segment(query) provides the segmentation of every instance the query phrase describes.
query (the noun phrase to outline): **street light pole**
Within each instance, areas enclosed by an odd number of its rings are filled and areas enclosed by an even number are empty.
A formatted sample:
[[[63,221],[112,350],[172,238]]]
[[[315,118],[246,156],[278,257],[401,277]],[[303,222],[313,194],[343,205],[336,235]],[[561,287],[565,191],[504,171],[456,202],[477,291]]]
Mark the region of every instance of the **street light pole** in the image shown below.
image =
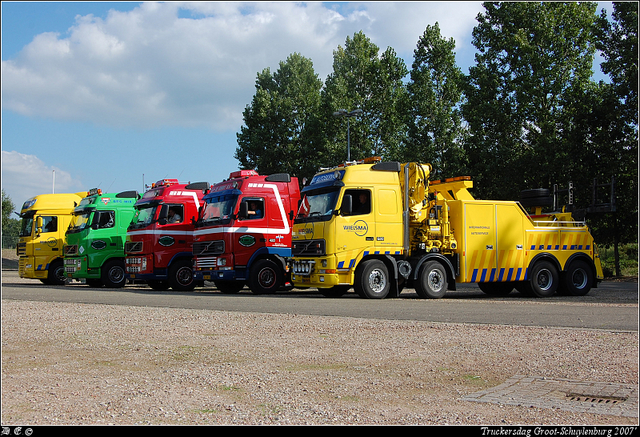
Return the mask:
[[[350,161],[350,128],[349,117],[356,117],[362,114],[362,109],[356,109],[350,112],[345,109],[340,109],[332,114],[336,117],[343,117],[347,118],[348,127],[347,132],[347,151],[348,155],[347,157],[347,161]]]

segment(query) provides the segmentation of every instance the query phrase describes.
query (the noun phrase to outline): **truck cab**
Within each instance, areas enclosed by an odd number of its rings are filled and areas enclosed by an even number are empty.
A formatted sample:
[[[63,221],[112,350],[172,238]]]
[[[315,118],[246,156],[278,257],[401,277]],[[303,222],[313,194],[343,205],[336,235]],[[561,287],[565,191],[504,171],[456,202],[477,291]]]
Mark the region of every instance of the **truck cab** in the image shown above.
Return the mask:
[[[127,283],[124,268],[124,244],[127,228],[134,214],[134,205],[139,196],[136,191],[126,191],[118,193],[104,193],[98,188],[89,191],[73,212],[73,217],[66,233],[67,242],[64,248],[64,261],[66,276],[70,279],[85,279],[87,284],[94,287],[121,288]]]
[[[246,285],[256,294],[274,293],[290,281],[286,260],[291,256],[291,229],[294,216],[300,200],[300,192],[297,179],[287,174],[260,175],[253,170],[241,170],[231,173],[229,179],[212,186],[211,190],[204,198],[205,203],[200,213],[194,233],[193,255],[196,278],[214,282],[217,288],[224,293],[236,293]]]
[[[65,243],[65,232],[71,220],[73,210],[80,202],[85,194],[85,192],[73,193],[44,194],[33,197],[23,203],[20,215],[21,219],[19,235],[19,240],[16,251],[19,258],[19,275],[23,278],[33,278],[50,285],[64,285],[66,281],[63,262],[63,247]]]
[[[170,287],[177,291],[192,291],[198,283],[193,278],[192,263],[192,249],[194,225],[203,202],[203,198],[209,189],[209,182],[201,182],[182,184],[176,179],[163,179],[156,182],[135,204],[136,213],[127,231],[127,240],[125,245],[127,274],[130,279],[144,281],[154,290],[166,290]]]

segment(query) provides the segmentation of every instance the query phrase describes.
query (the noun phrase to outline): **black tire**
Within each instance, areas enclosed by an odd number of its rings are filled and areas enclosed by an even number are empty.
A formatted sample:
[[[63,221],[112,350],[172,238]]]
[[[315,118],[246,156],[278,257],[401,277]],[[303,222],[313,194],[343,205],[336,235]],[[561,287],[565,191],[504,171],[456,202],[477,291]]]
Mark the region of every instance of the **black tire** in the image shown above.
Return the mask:
[[[110,288],[121,288],[125,286],[126,282],[126,276],[124,262],[121,260],[111,260],[104,265],[102,269],[102,282],[105,287]]]
[[[356,272],[356,277],[354,287],[355,291],[360,297],[372,299],[382,299],[386,298],[390,290],[390,280],[388,270],[384,262],[376,259],[373,259],[362,262]]]
[[[536,189],[530,189],[521,191],[520,196],[521,199],[530,198],[547,197],[551,195],[551,193],[549,189],[543,188],[538,188]]]
[[[484,282],[482,283],[478,283],[479,288],[485,293],[489,295],[496,296],[505,296],[509,294],[513,291],[514,287],[513,282]]]
[[[516,290],[524,296],[529,297],[533,296],[533,293],[531,289],[530,285],[528,281],[519,281],[514,284],[516,285],[515,286]]]
[[[544,298],[553,296],[558,289],[560,283],[558,270],[556,268],[553,264],[547,261],[538,261],[531,270],[529,282],[530,290],[535,297]]]
[[[66,275],[64,267],[62,260],[56,260],[50,264],[47,274],[47,279],[41,279],[41,282],[48,285],[66,285]]]
[[[571,263],[563,275],[561,286],[562,293],[573,296],[583,296],[588,294],[593,285],[594,279],[593,271],[585,261],[581,260],[576,260]]]
[[[336,285],[329,288],[317,289],[323,296],[332,298],[336,297],[340,297],[347,293],[351,286],[347,285]]]
[[[226,294],[235,294],[239,292],[244,286],[244,282],[238,281],[215,281],[214,283],[216,287],[221,293]]]
[[[284,274],[281,267],[273,261],[269,259],[260,259],[252,266],[249,273],[248,282],[249,287],[254,294],[272,294],[279,290],[283,283]]]
[[[437,261],[427,261],[420,269],[417,280],[416,279],[415,289],[419,297],[424,298],[436,299],[441,298],[445,295],[448,287],[448,284],[446,271],[443,265]]]
[[[549,207],[553,206],[553,197],[541,197],[537,198],[526,198],[519,200],[523,207]]]
[[[169,270],[169,277],[168,281],[171,288],[176,291],[192,291],[195,287],[196,283],[195,282],[192,268],[192,264],[190,260],[182,259],[184,260],[179,260],[172,264]]]
[[[147,281],[147,283],[151,289],[158,291],[165,291],[169,288],[169,284],[168,280],[151,280]]]

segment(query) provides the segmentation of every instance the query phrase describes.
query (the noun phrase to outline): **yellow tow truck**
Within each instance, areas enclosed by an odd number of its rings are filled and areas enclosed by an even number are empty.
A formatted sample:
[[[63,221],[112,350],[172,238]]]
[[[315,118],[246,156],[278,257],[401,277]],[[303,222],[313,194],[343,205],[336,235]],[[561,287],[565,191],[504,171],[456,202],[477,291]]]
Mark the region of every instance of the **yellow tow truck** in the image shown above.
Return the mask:
[[[421,298],[442,298],[448,289],[455,290],[457,283],[477,283],[486,294],[505,295],[516,289],[523,294],[546,298],[558,292],[573,295],[585,295],[604,278],[594,239],[585,222],[573,219],[571,212],[542,213],[542,208],[534,206],[530,214],[519,201],[476,200],[469,191],[474,185],[468,176],[430,182],[431,164],[383,162],[377,157],[355,163],[349,163],[320,171],[302,191],[303,199],[292,229],[292,278],[294,286],[301,288],[315,287],[327,296],[340,296],[352,287],[363,298],[381,298],[398,295],[405,286],[413,287]]]

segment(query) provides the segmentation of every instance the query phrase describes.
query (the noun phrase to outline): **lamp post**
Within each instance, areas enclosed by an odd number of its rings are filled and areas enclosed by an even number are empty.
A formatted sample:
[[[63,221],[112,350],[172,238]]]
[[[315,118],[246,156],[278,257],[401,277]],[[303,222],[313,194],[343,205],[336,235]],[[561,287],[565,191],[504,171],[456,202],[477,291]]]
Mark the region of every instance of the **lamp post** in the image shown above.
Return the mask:
[[[362,114],[362,109],[356,109],[350,112],[345,109],[340,109],[332,114],[336,117],[343,117],[347,118],[348,127],[347,132],[347,151],[348,155],[347,157],[347,161],[350,161],[350,130],[349,117],[356,117]]]

